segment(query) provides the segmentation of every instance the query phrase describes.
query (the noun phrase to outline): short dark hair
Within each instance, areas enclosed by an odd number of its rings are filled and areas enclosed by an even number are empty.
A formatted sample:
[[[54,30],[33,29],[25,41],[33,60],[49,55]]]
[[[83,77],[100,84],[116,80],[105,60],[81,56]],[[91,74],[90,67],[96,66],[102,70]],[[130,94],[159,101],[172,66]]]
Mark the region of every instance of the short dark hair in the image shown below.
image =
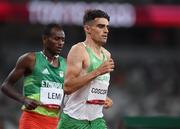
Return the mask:
[[[108,20],[109,22],[110,20],[110,19],[109,15],[105,12],[101,10],[94,9],[94,10],[89,9],[87,10],[86,10],[83,18],[83,22],[84,26],[87,22],[94,20],[96,18],[104,18]]]
[[[42,35],[45,36],[50,36],[51,34],[51,32],[52,28],[56,28],[60,30],[61,31],[63,31],[62,27],[58,24],[54,23],[49,23],[51,24],[46,25],[43,30]]]

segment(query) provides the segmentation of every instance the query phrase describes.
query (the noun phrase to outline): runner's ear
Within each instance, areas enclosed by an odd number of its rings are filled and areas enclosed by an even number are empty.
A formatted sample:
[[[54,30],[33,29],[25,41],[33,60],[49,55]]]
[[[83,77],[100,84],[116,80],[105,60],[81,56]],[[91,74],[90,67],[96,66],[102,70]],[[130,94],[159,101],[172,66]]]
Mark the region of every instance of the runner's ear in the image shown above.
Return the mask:
[[[90,34],[90,26],[86,24],[85,26],[84,24],[84,31],[88,34]]]

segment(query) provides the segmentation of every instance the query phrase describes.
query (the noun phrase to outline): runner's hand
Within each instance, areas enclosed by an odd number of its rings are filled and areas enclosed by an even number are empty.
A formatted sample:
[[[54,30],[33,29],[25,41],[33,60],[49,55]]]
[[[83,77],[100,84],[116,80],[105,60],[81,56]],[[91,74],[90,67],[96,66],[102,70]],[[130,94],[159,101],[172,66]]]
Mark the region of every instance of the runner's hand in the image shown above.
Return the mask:
[[[100,65],[101,66],[97,68],[97,71],[99,74],[100,75],[114,71],[114,62],[112,58],[104,62]]]
[[[107,97],[104,104],[104,108],[108,109],[108,108],[112,107],[113,102],[112,99],[111,99],[108,97]]]
[[[31,110],[33,110],[38,106],[42,105],[41,102],[28,98],[25,98],[24,100],[24,104],[26,108],[26,109]]]

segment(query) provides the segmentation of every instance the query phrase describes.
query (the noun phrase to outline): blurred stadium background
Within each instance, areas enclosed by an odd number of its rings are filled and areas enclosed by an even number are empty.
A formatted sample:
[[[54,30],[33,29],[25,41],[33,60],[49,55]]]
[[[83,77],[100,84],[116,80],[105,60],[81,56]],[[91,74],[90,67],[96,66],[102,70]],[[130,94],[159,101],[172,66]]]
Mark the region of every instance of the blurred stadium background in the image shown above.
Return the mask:
[[[180,0],[83,0],[85,1],[62,0],[0,0],[0,84],[4,80],[7,75],[13,68],[18,57],[24,53],[30,51],[37,51],[41,50],[41,33],[43,25],[51,22],[55,22],[61,24],[66,34],[66,42],[63,53],[64,57],[66,57],[67,53],[72,45],[80,41],[84,41],[84,35],[82,25],[82,17],[85,9],[93,8],[102,9],[108,12],[111,17],[109,39],[106,48],[112,52],[112,56],[115,61],[116,67],[115,71],[112,74],[109,96],[113,99],[114,103],[113,107],[108,110],[104,110],[106,120],[110,129],[124,129],[127,122],[125,118],[130,117],[152,118],[157,117],[179,118],[180,112],[180,54]],[[0,129],[17,129],[18,125],[18,120],[21,112],[20,109],[21,105],[0,93]],[[176,119],[176,121],[167,120],[162,122],[168,125],[180,123],[180,119]],[[14,87],[22,93],[22,83],[21,81]],[[180,128],[180,124],[178,127],[167,127],[170,129]],[[140,129],[145,129],[144,128],[139,125]],[[159,128],[167,128],[163,126]],[[154,127],[148,127],[152,129]]]

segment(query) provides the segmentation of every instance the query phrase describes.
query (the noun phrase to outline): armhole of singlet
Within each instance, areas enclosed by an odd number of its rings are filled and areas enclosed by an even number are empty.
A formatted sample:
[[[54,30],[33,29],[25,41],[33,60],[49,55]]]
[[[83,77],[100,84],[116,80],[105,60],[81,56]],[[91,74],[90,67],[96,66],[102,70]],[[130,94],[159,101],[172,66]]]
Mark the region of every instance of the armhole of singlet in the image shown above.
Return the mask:
[[[91,58],[87,45],[83,42],[82,43],[84,46],[89,57],[89,67],[87,68],[87,72],[88,74],[91,70],[92,65]]]

